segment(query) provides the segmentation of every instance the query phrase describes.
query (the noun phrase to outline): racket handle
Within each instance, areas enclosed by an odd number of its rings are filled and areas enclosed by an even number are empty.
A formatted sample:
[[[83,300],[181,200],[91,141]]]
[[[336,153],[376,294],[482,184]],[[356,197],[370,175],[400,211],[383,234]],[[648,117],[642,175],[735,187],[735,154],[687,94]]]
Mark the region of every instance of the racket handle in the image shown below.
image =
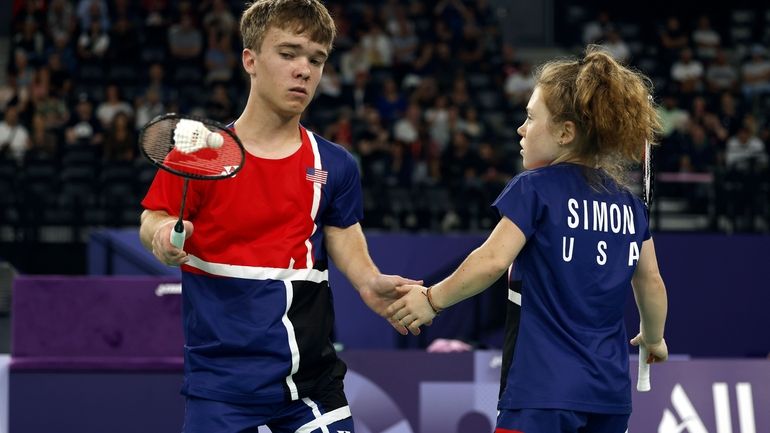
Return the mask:
[[[643,344],[639,345],[638,375],[637,382],[637,391],[641,392],[645,392],[650,391],[651,387],[650,382],[650,366],[647,362],[649,352]]]
[[[175,225],[171,232],[170,237],[170,243],[179,249],[183,249],[186,237],[186,231],[183,223],[180,219]]]

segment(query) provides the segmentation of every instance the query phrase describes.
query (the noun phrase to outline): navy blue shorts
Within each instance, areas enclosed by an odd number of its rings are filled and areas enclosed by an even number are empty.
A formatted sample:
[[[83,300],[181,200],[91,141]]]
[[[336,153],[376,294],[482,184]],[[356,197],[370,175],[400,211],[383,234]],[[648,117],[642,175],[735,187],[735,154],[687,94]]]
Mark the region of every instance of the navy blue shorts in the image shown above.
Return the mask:
[[[326,390],[318,395],[286,403],[252,405],[236,404],[187,396],[183,433],[257,433],[259,426],[265,425],[274,433],[310,433],[331,432],[354,433],[353,419],[341,386]]]
[[[602,414],[553,409],[519,409],[517,410],[501,410],[498,416],[495,433],[627,433],[629,414]]]

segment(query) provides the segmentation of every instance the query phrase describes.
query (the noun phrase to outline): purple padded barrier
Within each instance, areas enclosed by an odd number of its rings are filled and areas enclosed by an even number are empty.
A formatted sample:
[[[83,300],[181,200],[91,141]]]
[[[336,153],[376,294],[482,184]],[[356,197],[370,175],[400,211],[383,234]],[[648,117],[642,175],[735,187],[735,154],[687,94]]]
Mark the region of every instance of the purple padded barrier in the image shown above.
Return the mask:
[[[180,295],[156,296],[156,289],[162,284],[179,282],[171,278],[127,277],[55,277],[21,276],[14,283],[12,326],[12,369],[179,369],[181,365],[183,342],[180,314]]]
[[[770,350],[770,335],[756,318],[766,316],[766,306],[770,304],[770,247],[770,235],[743,235],[654,233],[654,238],[661,271],[667,285],[669,297],[669,313],[666,335],[672,351],[699,357],[727,357],[766,356]],[[383,272],[424,279],[430,283],[449,274],[462,259],[485,239],[486,234],[441,235],[368,233],[367,238],[372,257]],[[366,308],[355,291],[334,266],[330,266],[330,280],[334,293],[337,339],[349,349],[389,349],[397,347],[416,347],[420,340],[413,338],[403,339],[381,318]],[[487,319],[487,306],[505,304],[506,295],[495,305],[488,301],[502,298],[490,290],[472,300],[464,301],[446,312],[422,335],[423,343],[439,337],[467,337],[473,325]],[[102,247],[93,247],[105,268],[103,255],[110,255],[112,274],[137,274],[141,268],[136,263],[160,266],[150,254],[142,249],[135,230],[101,231],[101,242],[116,246],[111,253]],[[638,330],[638,318],[632,294],[629,289],[626,322],[629,334]],[[155,274],[158,270],[151,270],[140,274]],[[166,268],[167,272],[179,272],[174,268]]]

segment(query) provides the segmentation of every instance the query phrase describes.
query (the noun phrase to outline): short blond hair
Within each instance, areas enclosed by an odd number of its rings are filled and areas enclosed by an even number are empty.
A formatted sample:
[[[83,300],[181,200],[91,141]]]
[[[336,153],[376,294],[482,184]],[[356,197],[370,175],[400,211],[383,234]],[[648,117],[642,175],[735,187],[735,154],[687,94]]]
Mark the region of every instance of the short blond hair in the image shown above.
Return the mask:
[[[244,47],[259,53],[266,33],[270,27],[293,31],[297,33],[306,35],[313,41],[326,46],[330,51],[336,34],[336,27],[332,18],[325,6],[317,0],[259,0],[249,5],[242,15],[240,22],[240,28]]]

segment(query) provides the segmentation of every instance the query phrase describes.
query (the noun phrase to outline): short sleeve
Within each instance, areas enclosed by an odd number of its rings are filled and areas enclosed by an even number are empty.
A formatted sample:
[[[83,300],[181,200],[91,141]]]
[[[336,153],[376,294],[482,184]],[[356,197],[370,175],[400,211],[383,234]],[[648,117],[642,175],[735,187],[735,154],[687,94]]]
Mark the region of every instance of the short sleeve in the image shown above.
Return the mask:
[[[145,209],[155,211],[164,211],[170,215],[174,216],[178,216],[181,206],[181,202],[184,184],[184,178],[174,175],[163,170],[159,169],[148,191],[141,204]],[[185,205],[185,213],[184,218],[190,220],[192,219],[198,206],[200,194],[197,187],[200,181],[190,180]]]
[[[330,201],[325,215],[323,220],[324,224],[337,227],[348,227],[360,221],[363,217],[363,209],[361,183],[357,165],[352,157],[349,153],[345,153],[345,161],[337,171],[329,174],[330,185],[332,188],[329,195]]]
[[[506,217],[512,221],[524,234],[528,238],[536,231],[537,224],[541,217],[543,204],[538,195],[532,183],[531,177],[526,172],[513,178],[493,203],[493,206],[497,209],[501,216]]]

